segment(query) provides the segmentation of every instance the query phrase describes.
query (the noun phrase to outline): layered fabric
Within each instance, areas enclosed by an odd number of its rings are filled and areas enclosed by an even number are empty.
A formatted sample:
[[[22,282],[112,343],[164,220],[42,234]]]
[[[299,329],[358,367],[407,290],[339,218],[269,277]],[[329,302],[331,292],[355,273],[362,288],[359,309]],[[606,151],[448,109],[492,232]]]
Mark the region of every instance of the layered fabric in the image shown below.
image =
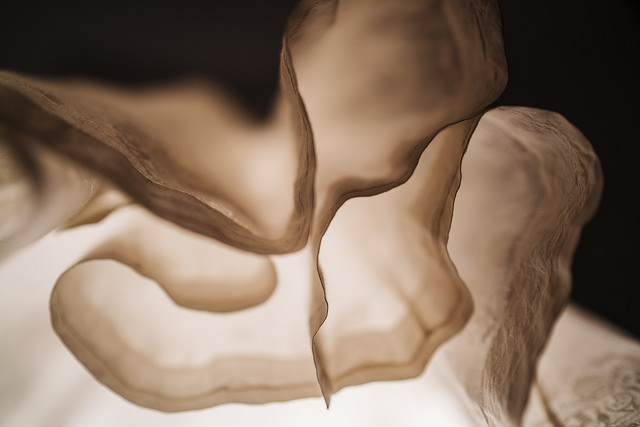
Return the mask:
[[[400,187],[374,197],[348,200],[330,225],[318,253],[311,245],[293,254],[266,256],[244,252],[185,230],[134,207],[121,208],[105,226],[112,227],[106,240],[60,278],[52,294],[51,307],[54,329],[91,372],[116,391],[139,404],[166,410],[192,409],[236,401],[256,403],[319,395],[320,391],[316,378],[309,326],[315,319],[313,295],[323,281],[331,311],[314,344],[316,349],[315,366],[324,376],[326,391],[375,380],[409,378],[419,374],[436,346],[461,328],[471,312],[471,300],[446,252],[446,239],[459,172],[458,165],[473,121],[440,133],[425,152],[412,178]]]
[[[519,425],[528,399],[530,386],[535,376],[537,361],[546,344],[553,325],[569,299],[571,284],[571,261],[583,226],[595,212],[602,189],[602,174],[597,157],[585,137],[559,114],[537,109],[517,107],[500,107],[485,114],[476,130],[462,165],[463,181],[457,196],[448,248],[461,277],[470,290],[475,306],[474,313],[462,332],[452,339],[444,349],[453,375],[458,379],[482,419],[492,426]]]
[[[57,280],[50,301],[52,326],[65,345],[96,379],[133,403],[164,411],[192,410],[231,402],[260,403],[323,395],[328,404],[332,394],[345,387],[374,381],[404,379],[419,376],[436,350],[453,337],[440,351],[455,383],[482,424],[520,425],[533,383],[544,394],[553,387],[536,376],[536,365],[559,314],[569,301],[571,260],[581,229],[597,207],[603,181],[598,161],[585,137],[558,114],[529,108],[503,107],[485,112],[507,84],[498,7],[493,1],[349,0],[345,1],[302,1],[290,17],[283,39],[279,93],[270,116],[262,121],[252,118],[226,91],[210,83],[192,81],[128,90],[90,81],[58,81],[0,72],[0,256],[6,256],[52,230],[94,224],[103,238]]]
[[[0,74],[2,123],[8,123],[9,141],[24,137],[65,155],[103,175],[154,213],[177,224],[243,249],[263,253],[288,253],[306,245],[311,228],[321,234],[337,208],[347,199],[357,195],[378,193],[405,181],[417,163],[420,153],[439,130],[453,123],[472,118],[498,97],[506,83],[506,65],[500,33],[499,13],[494,2],[408,0],[391,4],[381,0],[353,0],[345,2],[329,1],[302,1],[290,18],[283,37],[280,93],[269,118],[260,123],[239,107],[222,89],[200,82],[186,82],[172,86],[125,91],[90,82],[55,82],[5,73]]]
[[[583,425],[632,426],[640,422],[640,345],[637,340],[578,306],[570,306],[559,319],[539,364],[537,376],[531,392],[531,397],[523,425],[538,427],[560,425]]]

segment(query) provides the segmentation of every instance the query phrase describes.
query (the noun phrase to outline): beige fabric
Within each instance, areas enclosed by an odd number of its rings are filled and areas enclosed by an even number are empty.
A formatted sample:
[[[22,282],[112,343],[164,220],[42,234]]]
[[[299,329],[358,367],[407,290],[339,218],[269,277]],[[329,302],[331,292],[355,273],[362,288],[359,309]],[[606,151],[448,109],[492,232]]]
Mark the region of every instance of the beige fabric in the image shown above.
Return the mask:
[[[348,198],[362,194],[374,194],[399,184],[409,176],[422,150],[439,130],[452,123],[475,116],[501,93],[507,80],[497,7],[494,2],[417,0],[405,0],[391,3],[382,0],[302,1],[290,19],[283,38],[280,95],[269,118],[260,123],[248,115],[223,90],[204,83],[193,82],[127,92],[90,82],[54,82],[5,72],[0,74],[0,118],[17,130],[108,177],[140,203],[166,219],[239,248],[264,253],[284,253],[302,248],[306,243],[314,210],[318,235],[323,232],[336,209]]]
[[[27,134],[35,141],[62,153],[107,177],[136,200],[162,216],[202,233],[251,249],[264,251],[273,246],[281,251],[304,244],[309,214],[302,214],[311,207],[313,172],[308,131],[297,130],[298,119],[283,100],[276,106],[273,118],[265,123],[256,124],[233,104],[227,95],[202,83],[190,82],[167,87],[127,92],[93,83],[73,82],[49,82],[4,72],[0,74],[0,117],[14,129]]]
[[[640,342],[578,306],[570,306],[559,320],[540,362],[536,381],[532,392],[533,398],[523,424],[532,427],[563,426],[600,426],[604,427],[633,426],[640,423]]]
[[[599,162],[589,143],[579,131],[558,114],[542,110],[518,107],[501,107],[484,114],[462,163],[462,185],[457,196],[449,243],[451,257],[472,295],[476,310],[465,329],[444,348],[454,374],[479,411],[479,419],[492,426],[520,425],[538,359],[556,318],[568,301],[571,283],[571,261],[582,227],[596,209],[602,188],[602,177]]]
[[[106,241],[60,278],[52,297],[53,324],[67,345],[99,379],[132,401],[165,410],[181,410],[234,401],[260,402],[317,395],[320,391],[315,381],[307,319],[314,316],[309,300],[319,279],[312,246],[294,255],[263,257],[242,252],[180,229],[138,208],[125,208],[105,223],[115,227]],[[457,266],[472,291],[477,312],[463,332],[444,348],[458,379],[493,425],[517,423],[524,409],[537,358],[556,317],[567,298],[567,268],[577,233],[597,202],[601,183],[598,164],[586,140],[559,116],[539,110],[506,107],[486,114],[476,129],[462,167],[466,177],[458,196],[449,246]],[[419,374],[436,346],[460,329],[469,316],[471,300],[448,257],[445,247],[461,155],[474,121],[446,129],[427,147],[413,176],[405,184],[377,196],[352,199],[339,210],[321,242],[319,261],[331,311],[316,341],[317,363],[325,377],[325,390],[336,391],[342,387],[375,380],[405,378]],[[226,314],[188,312],[171,302],[169,295],[183,306],[194,300],[200,310],[222,311],[234,304],[248,309]],[[516,259],[538,266],[535,273],[519,274],[523,266]],[[581,182],[558,178],[558,171],[581,177]],[[519,321],[526,310],[541,317]],[[166,290],[164,295],[147,277]],[[513,310],[519,315],[509,319],[506,315]],[[233,268],[230,259],[242,266]],[[521,369],[510,373],[511,365]]]
[[[137,202],[164,218],[232,246],[266,255],[301,250],[306,264],[300,286],[309,295],[296,303],[306,308],[307,341],[310,341],[319,383],[327,401],[333,389],[374,379],[413,376],[420,371],[435,346],[460,328],[469,311],[468,298],[447,256],[445,243],[458,178],[459,162],[479,113],[500,94],[507,79],[499,22],[495,2],[407,0],[392,3],[383,0],[303,1],[294,11],[284,32],[281,64],[281,90],[272,113],[264,122],[256,122],[220,89],[194,81],[130,92],[91,82],[55,82],[6,72],[0,74],[0,121],[15,133],[27,135],[35,143],[65,155],[108,179]],[[415,203],[425,205],[395,213],[390,206],[373,215],[367,227],[380,228],[389,215],[397,215],[392,221],[410,221],[425,241],[418,253],[431,260],[424,266],[434,278],[426,291],[415,278],[389,278],[405,302],[437,291],[443,302],[415,311],[411,303],[383,329],[401,329],[409,360],[391,352],[369,366],[370,374],[358,373],[370,362],[341,351],[343,341],[356,343],[339,329],[315,338],[327,315],[325,285],[317,267],[320,242],[339,206],[354,196],[371,196],[395,187],[409,179],[423,151],[440,131],[439,143],[425,153],[424,171],[415,174],[416,180],[397,196],[383,198],[381,203],[392,206],[399,199],[415,197]],[[155,280],[175,301],[193,308],[230,311],[259,304],[273,291],[273,258],[248,261],[243,277],[230,280],[245,285],[220,285],[220,276],[203,273],[203,261],[189,261],[193,247],[213,255],[224,268],[232,266],[221,258],[227,251],[213,243],[184,242],[176,231],[176,245],[166,245],[169,234],[160,222],[157,231],[143,220],[125,227],[81,264],[62,276],[52,300],[54,323],[68,345],[89,365],[95,375],[125,395],[153,394],[158,385],[128,384],[121,373],[111,372],[129,363],[128,373],[142,371],[133,362],[117,362],[118,357],[127,358],[115,337],[102,349],[99,335],[86,342],[76,323],[94,325],[94,320],[75,318],[60,307],[93,307],[74,290],[70,298],[65,289],[76,289],[84,281],[100,288],[109,276],[133,282],[144,281],[132,272],[102,258],[112,258]],[[105,204],[98,189],[87,195],[88,206],[78,213],[79,204],[61,223],[80,224],[100,219],[127,199]],[[245,397],[224,391],[228,397],[199,397],[193,406],[223,401],[291,398],[288,392],[275,397]],[[322,261],[337,290],[345,281],[329,258]],[[171,389],[170,401],[198,394],[185,385]],[[355,202],[339,222],[354,222],[351,210],[370,209]],[[167,405],[138,401],[165,409],[190,408],[190,404]],[[103,303],[96,312],[103,311],[106,324],[114,321]],[[270,388],[306,386],[273,385],[277,380],[265,380]],[[226,385],[210,385],[208,390],[228,390]],[[215,293],[200,283],[217,283]],[[82,185],[95,177],[77,180]]]
[[[319,257],[329,308],[329,315],[319,334],[319,352],[333,390],[374,380],[387,380],[413,377],[421,372],[432,353],[442,342],[460,329],[469,317],[472,307],[469,295],[447,253],[446,242],[453,209],[453,202],[459,181],[459,164],[469,134],[475,126],[475,121],[467,121],[446,129],[437,136],[423,154],[413,175],[405,184],[377,196],[349,200],[337,213],[322,241]]]
[[[97,381],[60,341],[51,328],[48,309],[51,286],[65,269],[110,230],[109,225],[121,213],[117,213],[98,226],[88,226],[52,233],[0,264],[0,339],[2,343],[0,347],[0,424],[4,427],[48,427],[53,426],[76,427],[183,427],[237,426],[242,427],[356,426],[405,427],[442,426],[475,427],[433,360],[422,376],[411,380],[377,382],[344,389],[332,397],[331,405],[328,411],[321,397],[309,398],[266,404],[226,404],[200,410],[169,413],[148,409],[132,403]]]
[[[178,306],[158,285],[171,289],[172,275],[153,270],[157,283],[141,274],[150,267],[135,246],[119,252],[121,258],[131,262],[132,266],[105,259],[96,259],[83,262],[62,275],[52,295],[51,304],[53,326],[65,343],[97,378],[118,393],[138,404],[168,411],[201,408],[229,402],[259,403],[319,395],[309,340],[307,322],[308,268],[301,267],[309,257],[306,253],[286,255],[272,261],[279,281],[274,293],[263,303],[247,309],[223,313],[188,309]],[[208,287],[203,296],[209,295],[209,308],[215,308],[228,298],[229,281],[223,281],[219,288],[215,277],[207,277],[207,271],[223,270],[229,266],[212,257],[208,259],[187,259],[188,265],[178,265],[180,273],[205,280]],[[182,237],[171,242],[172,247],[165,254],[186,249],[195,243]],[[202,293],[197,285],[190,289],[179,289],[186,298],[192,298]],[[247,268],[256,263],[261,267],[271,266],[267,260],[249,259]],[[245,306],[256,302],[256,295],[252,294],[240,300]],[[124,211],[113,218],[129,220],[133,212]],[[216,243],[204,243],[215,247],[200,249],[209,253],[220,251]],[[235,270],[240,277],[251,278],[244,269]],[[187,286],[194,282],[178,282]],[[143,233],[150,229],[139,227]]]
[[[438,346],[464,328],[442,351],[453,376],[477,411],[479,421],[493,426],[520,424],[540,353],[569,294],[571,259],[581,228],[597,206],[602,183],[598,161],[585,138],[558,114],[526,108],[499,108],[479,117],[506,85],[506,71],[497,6],[494,1],[379,0],[303,1],[292,14],[283,37],[280,92],[270,117],[260,123],[236,105],[231,95],[208,83],[190,82],[127,91],[93,82],[47,80],[0,72],[1,255],[10,253],[52,229],[98,222],[105,239],[60,277],[51,295],[52,324],[64,343],[98,380],[136,404],[166,411],[195,409],[230,402],[258,403],[323,395],[326,401],[340,388],[372,381],[418,376]],[[554,386],[538,380],[541,397],[554,396]]]
[[[16,250],[39,239],[80,210],[98,193],[105,187],[104,181],[88,171],[79,167],[58,154],[39,145],[28,135],[20,134],[8,124],[0,122],[0,261]]]
[[[168,411],[200,408],[233,401],[257,403],[318,395],[308,323],[314,316],[311,293],[319,288],[318,253],[310,246],[295,254],[267,257],[244,252],[181,229],[139,208],[123,208],[107,222],[111,236],[59,279],[51,299],[53,326],[65,343],[98,379],[135,403]],[[320,266],[332,311],[315,344],[319,355],[314,361],[325,377],[325,396],[346,386],[384,379],[400,379],[418,375],[437,346],[461,328],[472,309],[469,296],[447,255],[446,246],[460,159],[475,121],[469,121],[443,131],[427,149],[410,181],[377,197],[353,199],[347,203],[330,226],[320,250]],[[176,305],[204,310],[211,313],[193,312]],[[405,259],[406,265],[400,267],[398,259]]]

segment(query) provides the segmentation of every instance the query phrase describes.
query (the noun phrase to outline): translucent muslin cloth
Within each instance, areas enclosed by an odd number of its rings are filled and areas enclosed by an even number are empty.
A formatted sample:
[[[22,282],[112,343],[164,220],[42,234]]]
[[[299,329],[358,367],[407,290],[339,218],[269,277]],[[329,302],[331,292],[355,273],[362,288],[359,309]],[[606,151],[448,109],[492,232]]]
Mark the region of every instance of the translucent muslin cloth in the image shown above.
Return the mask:
[[[182,411],[233,402],[260,403],[323,395],[326,401],[341,388],[373,381],[410,378],[420,375],[433,353],[449,338],[441,352],[454,382],[482,424],[520,425],[533,383],[543,397],[548,390],[542,377],[535,381],[536,364],[555,322],[569,298],[571,258],[582,226],[593,215],[603,183],[597,158],[583,135],[558,114],[529,108],[503,107],[483,113],[505,87],[506,71],[498,9],[494,1],[352,0],[348,1],[302,1],[290,17],[283,39],[280,92],[270,117],[260,122],[249,116],[221,87],[193,81],[129,91],[89,81],[56,81],[0,72],[0,256],[6,256],[57,227],[95,226],[104,237],[58,278],[50,300],[52,326],[63,342],[96,379],[135,404],[166,411]]]
[[[530,385],[535,376],[536,362],[546,343],[555,320],[568,302],[571,282],[571,261],[582,227],[596,210],[602,187],[602,178],[598,160],[584,136],[561,116],[544,110],[502,107],[485,114],[474,134],[462,166],[463,182],[458,193],[448,247],[460,275],[469,288],[475,305],[472,317],[461,333],[452,339],[443,350],[454,374],[488,425],[519,425],[527,402]]]

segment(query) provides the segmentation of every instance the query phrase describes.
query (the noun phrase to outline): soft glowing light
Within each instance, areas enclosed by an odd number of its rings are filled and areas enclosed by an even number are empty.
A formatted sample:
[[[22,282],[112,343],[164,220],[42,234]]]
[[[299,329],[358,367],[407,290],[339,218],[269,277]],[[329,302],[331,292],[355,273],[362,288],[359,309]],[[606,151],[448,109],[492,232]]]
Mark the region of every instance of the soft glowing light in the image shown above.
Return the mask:
[[[378,0],[302,1],[292,13],[283,36],[279,94],[267,119],[257,121],[221,88],[206,82],[179,82],[131,91],[83,81],[60,82],[0,71],[0,257],[13,257],[0,268],[3,315],[9,325],[35,328],[26,344],[10,327],[3,328],[5,362],[18,368],[1,385],[32,383],[7,414],[7,425],[53,424],[82,425],[169,424],[352,425],[520,425],[533,389],[527,422],[571,422],[587,413],[576,400],[559,396],[563,384],[540,375],[582,381],[553,344],[539,370],[537,363],[569,296],[571,259],[582,228],[594,212],[603,186],[598,158],[582,134],[558,114],[533,108],[502,107],[487,111],[505,87],[507,75],[497,3],[492,0]],[[624,363],[607,367],[616,379],[610,388],[625,394],[638,380],[627,372],[640,360],[637,344],[602,331],[602,342],[612,343]],[[98,381],[129,402],[171,413],[225,405],[197,413],[161,414],[133,406],[89,381],[45,329],[47,293],[55,281],[49,303],[53,328],[70,351]],[[590,395],[607,418],[635,406],[617,395],[612,403]],[[570,310],[559,336],[583,325]],[[24,398],[47,408],[37,415],[16,403]],[[80,399],[79,410],[68,414],[59,405]],[[336,394],[330,413],[319,407],[320,395],[327,403]],[[42,240],[21,254],[10,255],[43,236]],[[405,383],[365,384],[411,378]],[[18,347],[30,354],[20,361]],[[57,228],[73,229],[47,235]]]

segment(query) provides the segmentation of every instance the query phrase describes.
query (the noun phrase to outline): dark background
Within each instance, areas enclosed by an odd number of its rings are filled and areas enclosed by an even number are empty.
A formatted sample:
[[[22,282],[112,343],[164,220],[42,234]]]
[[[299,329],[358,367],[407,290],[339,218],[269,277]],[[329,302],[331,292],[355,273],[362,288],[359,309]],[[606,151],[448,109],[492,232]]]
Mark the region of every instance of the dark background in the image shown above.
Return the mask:
[[[534,106],[560,112],[582,131],[591,142],[600,158],[605,176],[605,189],[598,213],[585,229],[575,257],[573,299],[640,338],[640,292],[637,272],[640,170],[637,154],[638,136],[636,132],[640,119],[640,2],[632,0],[539,0],[535,2],[520,0],[501,0],[507,56],[509,63],[509,85],[497,104]],[[277,83],[280,40],[285,20],[296,1],[230,0],[193,3],[185,0],[174,5],[168,2],[130,2],[114,1],[99,6],[90,2],[36,0],[0,5],[0,68],[35,74],[63,76],[88,76],[124,84],[149,83],[191,74],[214,77],[230,86],[258,115],[265,112]]]

